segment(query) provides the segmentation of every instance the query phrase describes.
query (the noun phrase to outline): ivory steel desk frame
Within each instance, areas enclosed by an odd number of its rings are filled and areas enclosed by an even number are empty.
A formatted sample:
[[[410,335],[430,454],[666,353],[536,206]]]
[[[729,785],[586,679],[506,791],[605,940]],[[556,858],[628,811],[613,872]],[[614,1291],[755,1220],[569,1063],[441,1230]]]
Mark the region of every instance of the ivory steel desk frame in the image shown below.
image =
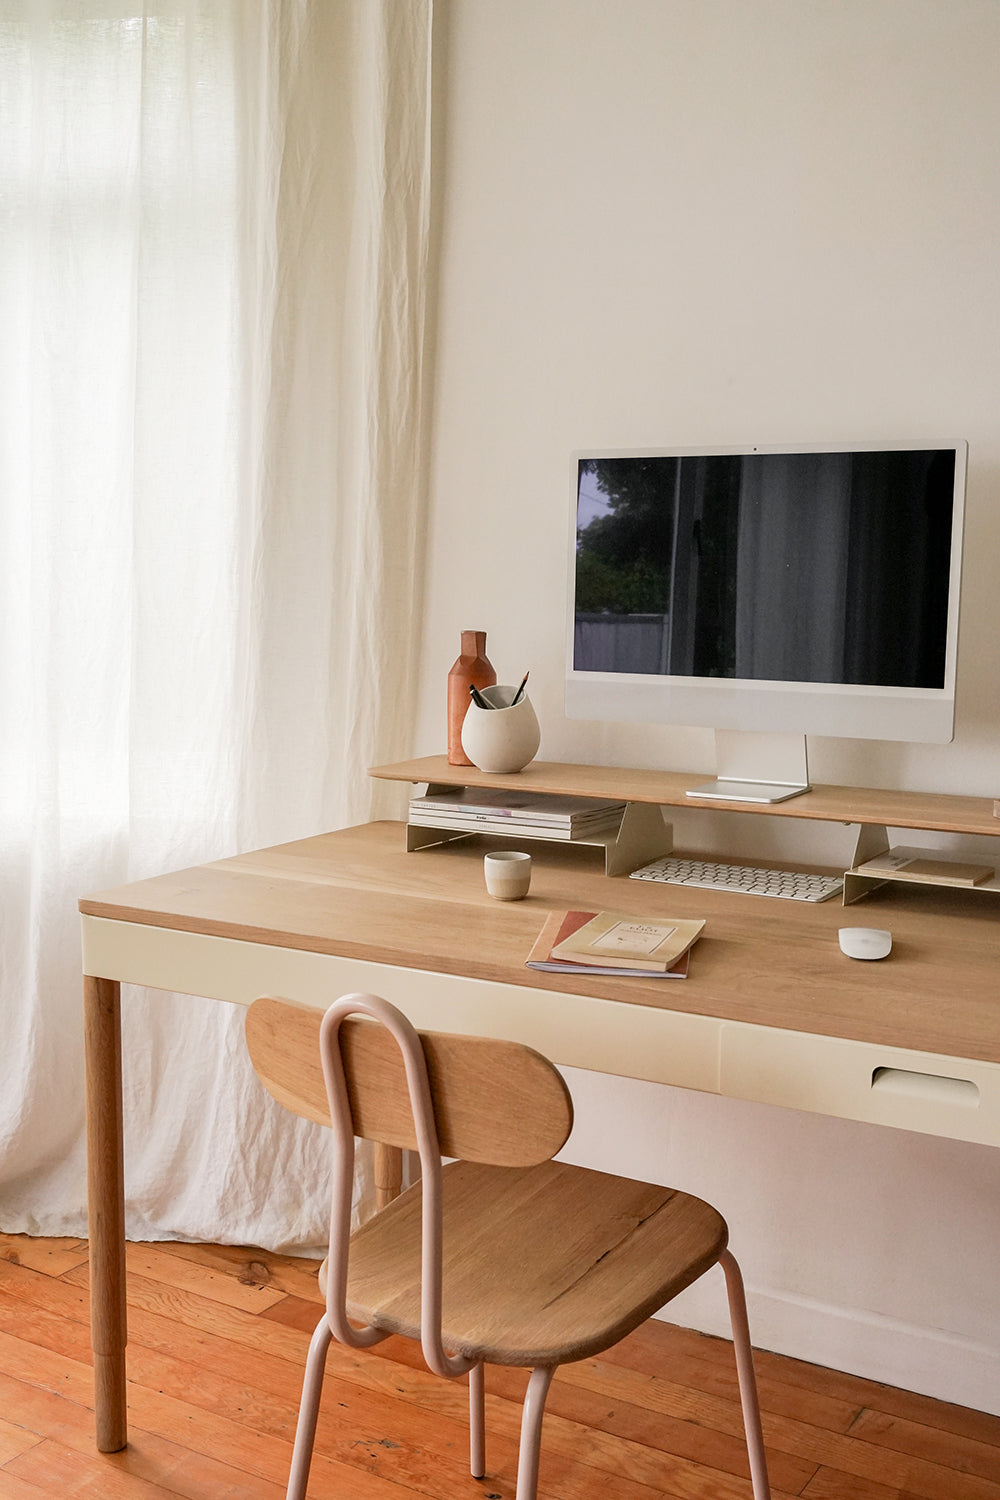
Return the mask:
[[[97,1447],[118,1450],[127,1440],[125,1368],[126,1321],[120,985],[127,982],[244,1005],[268,992],[323,1007],[344,991],[376,991],[400,1006],[421,1027],[522,1039],[562,1064],[1000,1146],[1000,986],[996,970],[998,897],[907,888],[880,897],[876,923],[894,930],[893,954],[881,964],[857,963],[840,954],[835,933],[845,916],[837,901],[815,905],[609,879],[596,852],[549,843],[536,852],[531,894],[521,903],[492,903],[483,888],[479,839],[406,854],[401,824],[374,823],[144,881],[82,900],[91,1252],[91,1296]],[[685,981],[566,978],[527,970],[523,961],[549,909],[617,907],[634,912],[702,916],[708,920]]]

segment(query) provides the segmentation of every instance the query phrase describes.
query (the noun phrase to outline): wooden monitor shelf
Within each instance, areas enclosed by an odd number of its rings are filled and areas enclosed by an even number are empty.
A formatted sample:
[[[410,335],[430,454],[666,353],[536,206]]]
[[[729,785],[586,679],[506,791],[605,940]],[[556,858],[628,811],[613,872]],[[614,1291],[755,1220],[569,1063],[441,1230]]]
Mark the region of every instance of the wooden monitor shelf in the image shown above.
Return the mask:
[[[474,767],[452,766],[442,754],[373,768],[370,775],[382,779],[452,786],[477,786],[535,791],[556,794],[619,798],[627,802],[733,811],[749,814],[983,835],[1000,836],[1000,818],[994,816],[992,798],[817,785],[810,792],[788,802],[768,805],[688,797],[687,790],[705,781],[705,772],[682,773],[541,762],[533,762],[520,772],[508,775],[483,773]]]
[[[639,811],[652,805],[861,825],[855,866],[889,846],[886,829],[893,828],[1000,837],[1000,817],[995,816],[993,798],[823,785],[789,801],[773,804],[731,802],[689,796],[689,790],[704,781],[704,772],[686,773],[532,761],[523,771],[506,775],[485,773],[472,766],[452,766],[442,754],[371,768],[370,775],[380,779],[428,784],[428,788],[485,787],[554,794],[618,798],[630,805],[619,847],[612,841],[608,844],[607,873],[622,873],[669,850],[670,828],[664,823],[662,847],[652,847],[658,843],[656,826]],[[859,896],[877,887],[868,881],[853,888]]]

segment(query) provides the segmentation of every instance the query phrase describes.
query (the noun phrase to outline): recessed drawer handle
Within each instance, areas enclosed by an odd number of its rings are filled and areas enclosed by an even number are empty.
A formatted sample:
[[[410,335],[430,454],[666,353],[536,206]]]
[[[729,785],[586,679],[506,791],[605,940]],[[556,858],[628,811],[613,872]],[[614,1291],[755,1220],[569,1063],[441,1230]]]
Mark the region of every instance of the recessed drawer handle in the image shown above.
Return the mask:
[[[871,1089],[944,1104],[959,1105],[975,1108],[979,1106],[980,1094],[978,1086],[970,1080],[890,1067],[876,1067],[872,1074]]]

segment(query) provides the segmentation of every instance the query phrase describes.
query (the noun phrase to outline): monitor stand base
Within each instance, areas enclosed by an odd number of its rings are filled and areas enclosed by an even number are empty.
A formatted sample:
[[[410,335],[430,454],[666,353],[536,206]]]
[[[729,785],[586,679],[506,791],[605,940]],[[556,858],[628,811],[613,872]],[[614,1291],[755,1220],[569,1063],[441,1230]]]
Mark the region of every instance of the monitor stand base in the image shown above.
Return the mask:
[[[805,735],[758,733],[716,730],[717,779],[687,790],[686,796],[732,802],[777,803],[810,792]]]

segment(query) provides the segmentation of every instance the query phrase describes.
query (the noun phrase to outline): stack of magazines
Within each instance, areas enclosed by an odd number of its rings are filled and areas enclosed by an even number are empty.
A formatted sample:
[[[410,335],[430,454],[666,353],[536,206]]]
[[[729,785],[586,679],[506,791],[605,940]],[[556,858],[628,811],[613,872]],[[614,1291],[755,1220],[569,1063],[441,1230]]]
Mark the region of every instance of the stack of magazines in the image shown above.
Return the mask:
[[[471,832],[512,834],[516,832],[551,839],[581,839],[615,830],[620,826],[625,807],[624,801],[474,787],[425,793],[409,800],[409,820],[411,824]]]

